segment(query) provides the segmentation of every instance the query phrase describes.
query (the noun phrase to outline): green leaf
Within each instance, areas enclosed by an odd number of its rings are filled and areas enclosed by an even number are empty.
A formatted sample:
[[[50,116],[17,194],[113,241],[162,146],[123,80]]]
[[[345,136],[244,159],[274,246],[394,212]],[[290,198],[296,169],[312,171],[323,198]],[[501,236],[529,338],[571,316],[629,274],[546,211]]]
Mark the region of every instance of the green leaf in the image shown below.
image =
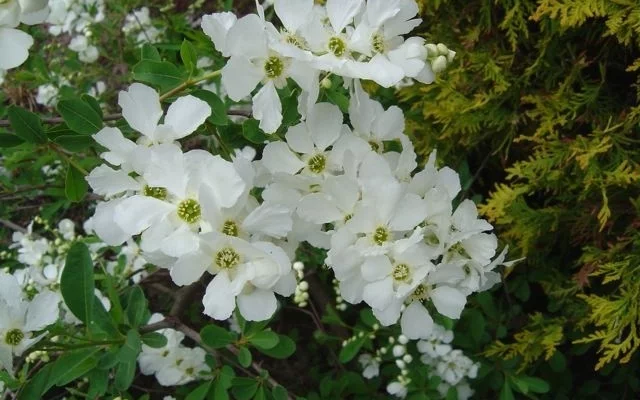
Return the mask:
[[[185,398],[185,400],[204,400],[206,397],[210,389],[212,382],[213,381],[207,381],[209,382],[205,382],[200,385],[195,389],[188,394]]]
[[[274,398],[274,400],[288,400],[288,394],[285,388],[279,385],[275,386],[272,390],[272,394]]]
[[[95,286],[94,281],[94,268],[88,248],[84,243],[76,242],[70,249],[67,254],[65,265],[61,275],[60,287],[61,293],[65,303],[73,314],[87,325],[92,321],[93,306],[95,297],[94,290]]]
[[[120,363],[127,363],[133,360],[135,362],[141,350],[141,346],[142,342],[139,333],[135,329],[131,329],[128,333],[124,344],[118,353],[117,358]]]
[[[343,346],[339,354],[339,358],[340,362],[345,363],[349,362],[351,360],[356,356],[367,339],[366,335],[358,336],[353,339],[349,340],[347,344]]]
[[[92,107],[92,108],[100,117],[102,121],[103,115],[102,109],[98,101],[93,97],[88,94],[83,94],[81,97],[82,100]]]
[[[259,386],[253,398],[253,400],[266,400],[267,396],[266,389],[265,390],[264,386]]]
[[[62,135],[56,137],[53,141],[61,146],[66,150],[73,152],[80,152],[94,145],[95,143],[94,139],[88,135]]]
[[[248,338],[249,342],[256,347],[263,349],[271,349],[277,345],[279,341],[279,337],[278,334],[270,330],[265,330],[257,333]]]
[[[292,339],[285,335],[279,335],[279,340],[277,345],[270,349],[257,348],[260,352],[273,358],[280,359],[286,359],[294,353],[296,349],[296,344]]]
[[[223,101],[214,93],[210,91],[204,90],[197,90],[191,93],[194,96],[208,103],[212,110],[212,114],[207,120],[211,123],[218,126],[223,126],[228,125],[229,121],[227,113],[227,108]]]
[[[228,388],[223,384],[219,381],[214,382],[214,388],[212,392],[210,392],[210,396],[207,398],[210,400],[228,400],[229,396],[227,390]]]
[[[100,350],[98,347],[71,351],[64,354],[53,363],[53,368],[51,376],[54,381],[56,386],[64,386],[85,375],[96,367],[99,359],[97,354]]]
[[[180,55],[183,63],[186,69],[192,74],[196,70],[197,58],[197,54],[192,44],[188,40],[183,40],[180,50]]]
[[[111,315],[107,312],[102,303],[98,298],[94,296],[93,307],[93,319],[91,323],[90,328],[94,331],[98,330],[99,331],[106,333],[111,337],[116,338],[121,338],[122,336],[118,330],[116,325]]]
[[[507,380],[505,380],[505,381],[500,392],[499,399],[500,400],[515,400],[512,390]]]
[[[127,306],[126,311],[128,322],[131,327],[137,327],[144,323],[146,319],[147,307],[148,307],[147,300],[140,286],[135,285],[129,292],[129,295],[127,301]]]
[[[167,344],[167,337],[157,332],[151,332],[144,334],[141,338],[143,343],[148,346],[154,348],[164,348]]]
[[[57,109],[70,129],[80,134],[85,134],[90,135],[98,132],[103,126],[102,118],[90,104],[80,99],[61,100],[57,105]]]
[[[68,200],[72,202],[77,202],[81,201],[84,197],[88,190],[88,184],[83,173],[74,166],[69,163],[65,180],[65,194]]]
[[[341,92],[334,89],[335,90],[327,90],[326,95],[330,102],[338,106],[343,113],[348,113],[349,103],[349,99],[346,95]]]
[[[133,67],[133,74],[135,80],[164,88],[171,88],[182,84],[186,77],[180,70],[179,68],[168,62],[162,61],[143,60]]]
[[[56,383],[51,379],[51,375],[53,368],[53,364],[47,364],[34,375],[33,378],[26,383],[19,392],[17,398],[19,400],[33,400],[42,399],[44,394]]]
[[[471,337],[473,338],[475,342],[480,342],[485,330],[486,326],[486,322],[482,314],[477,310],[470,310],[469,315],[469,320]]]
[[[255,394],[258,388],[258,383],[255,379],[247,378],[234,378],[232,383],[232,387],[231,389],[232,393],[237,400],[248,400],[252,398]]]
[[[0,148],[8,148],[15,147],[24,143],[25,143],[25,140],[18,136],[13,134],[1,133],[0,134]]]
[[[89,389],[87,393],[88,398],[93,399],[102,398],[107,390],[109,378],[109,374],[97,369],[90,373],[88,377],[89,381]]]
[[[215,349],[224,347],[235,342],[235,335],[220,326],[211,324],[203,328],[200,333],[203,343],[210,347]]]
[[[126,391],[130,387],[133,382],[135,376],[136,366],[136,360],[134,359],[128,362],[119,363],[116,370],[115,375],[114,383],[116,388],[121,391]]]
[[[240,347],[237,356],[238,361],[242,367],[248,367],[251,365],[252,361],[252,356],[250,350],[246,347]]]
[[[519,386],[522,385],[528,389],[525,393],[525,395],[528,391],[536,393],[545,393],[549,392],[550,388],[549,384],[545,381],[539,378],[528,376],[513,376],[511,380]]]
[[[11,106],[8,110],[8,116],[11,126],[14,131],[14,133],[25,141],[31,143],[47,143],[47,138],[43,128],[39,117],[35,114],[22,108],[15,106]]]
[[[561,372],[565,370],[566,368],[566,362],[567,364],[566,358],[562,352],[558,351],[557,350],[549,360],[549,364],[551,368],[554,372]]]
[[[142,46],[141,51],[141,60],[161,61],[161,58],[159,53],[157,49],[152,45],[148,43],[146,43]]]
[[[269,136],[266,135],[259,127],[259,122],[254,119],[247,119],[242,125],[242,133],[245,138],[252,143],[257,144],[263,144],[269,140]]]

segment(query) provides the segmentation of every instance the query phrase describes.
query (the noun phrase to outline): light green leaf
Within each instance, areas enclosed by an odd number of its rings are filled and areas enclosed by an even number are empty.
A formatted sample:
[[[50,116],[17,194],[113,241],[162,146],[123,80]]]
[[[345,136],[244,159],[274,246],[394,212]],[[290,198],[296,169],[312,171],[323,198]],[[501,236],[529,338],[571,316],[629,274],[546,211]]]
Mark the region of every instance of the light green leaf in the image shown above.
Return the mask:
[[[285,335],[279,335],[279,340],[277,345],[270,349],[257,348],[260,352],[269,356],[273,358],[280,359],[286,359],[294,353],[296,349],[296,344],[292,339]]]
[[[88,135],[96,133],[103,127],[102,117],[90,104],[80,99],[61,100],[57,105],[57,109],[71,130],[80,134],[84,134]]]
[[[187,40],[183,40],[180,50],[180,55],[183,63],[186,69],[192,74],[196,70],[197,58],[197,54],[193,45]]]
[[[203,328],[200,333],[203,343],[210,347],[215,349],[224,347],[235,342],[235,335],[220,326],[211,324]]]
[[[279,341],[279,337],[278,334],[270,330],[266,330],[264,331],[260,331],[248,338],[249,342],[256,347],[263,349],[271,349],[277,345]]]
[[[174,64],[164,61],[143,60],[133,67],[133,72],[135,80],[164,88],[170,88],[175,87],[181,84],[185,81],[186,77]]]

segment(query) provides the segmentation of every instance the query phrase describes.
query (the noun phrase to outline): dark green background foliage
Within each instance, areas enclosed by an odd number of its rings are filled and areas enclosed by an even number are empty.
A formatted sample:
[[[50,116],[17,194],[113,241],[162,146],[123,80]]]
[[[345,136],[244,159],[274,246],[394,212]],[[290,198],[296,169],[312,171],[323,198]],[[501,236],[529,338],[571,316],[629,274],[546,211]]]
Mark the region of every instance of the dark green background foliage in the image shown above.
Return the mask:
[[[422,1],[425,35],[429,42],[442,42],[458,52],[455,63],[432,86],[411,86],[399,92],[410,117],[409,127],[423,157],[436,147],[442,161],[456,165],[467,182],[467,195],[481,201],[481,212],[495,225],[498,236],[511,246],[511,257],[527,257],[504,277],[505,284],[488,297],[476,297],[477,310],[469,309],[460,324],[486,324],[485,331],[476,342],[465,343],[470,352],[483,353],[489,374],[476,385],[481,399],[489,394],[478,386],[499,390],[504,375],[515,391],[519,384],[509,377],[518,372],[540,377],[552,384],[549,398],[637,398],[639,392],[640,300],[639,168],[640,114],[640,2],[620,0],[536,0]],[[510,398],[503,388],[501,398]]]

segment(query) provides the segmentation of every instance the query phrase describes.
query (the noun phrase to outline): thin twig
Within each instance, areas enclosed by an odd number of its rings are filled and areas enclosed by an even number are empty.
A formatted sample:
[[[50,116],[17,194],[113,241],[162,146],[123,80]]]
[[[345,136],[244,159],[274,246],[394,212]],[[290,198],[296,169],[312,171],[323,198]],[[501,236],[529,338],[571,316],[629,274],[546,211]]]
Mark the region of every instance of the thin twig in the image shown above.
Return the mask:
[[[21,232],[21,233],[25,234],[29,233],[27,229],[8,220],[0,219],[0,224],[5,226],[6,227],[15,231]]]
[[[57,124],[66,122],[62,117],[53,117],[51,118],[41,118],[41,122],[45,124]],[[122,114],[110,114],[112,115],[107,115],[102,118],[103,121],[111,121],[118,120],[122,118]],[[10,120],[0,120],[0,127],[10,127],[11,125]]]

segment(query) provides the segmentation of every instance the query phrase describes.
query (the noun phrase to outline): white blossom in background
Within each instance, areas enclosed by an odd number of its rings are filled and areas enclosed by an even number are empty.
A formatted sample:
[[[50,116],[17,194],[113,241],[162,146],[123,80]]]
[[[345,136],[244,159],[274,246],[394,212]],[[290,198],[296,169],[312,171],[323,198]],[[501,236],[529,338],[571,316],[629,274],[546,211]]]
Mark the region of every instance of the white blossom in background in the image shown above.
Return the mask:
[[[78,57],[80,61],[87,63],[92,63],[98,60],[99,54],[97,47],[89,44],[89,38],[85,35],[78,35],[73,38],[70,43],[68,47],[74,52],[78,53]]]
[[[103,0],[50,0],[51,13],[47,19],[49,26],[49,31],[52,35],[57,36],[64,34],[71,36],[69,45],[69,49],[77,53],[80,61],[86,63],[94,63],[99,57],[99,50],[92,42],[92,25],[102,22],[105,18],[105,5]]]
[[[133,11],[125,17],[125,19],[122,30],[127,37],[132,37],[136,44],[141,45],[144,43],[158,43],[164,32],[153,24],[150,15],[150,11],[148,7],[143,7]]]
[[[0,2],[0,55],[0,70],[8,70],[19,66],[25,62],[28,57],[28,52],[33,44],[33,38],[28,34],[16,28],[22,23],[28,25],[34,25],[44,22],[49,13],[48,0],[7,0]]]

